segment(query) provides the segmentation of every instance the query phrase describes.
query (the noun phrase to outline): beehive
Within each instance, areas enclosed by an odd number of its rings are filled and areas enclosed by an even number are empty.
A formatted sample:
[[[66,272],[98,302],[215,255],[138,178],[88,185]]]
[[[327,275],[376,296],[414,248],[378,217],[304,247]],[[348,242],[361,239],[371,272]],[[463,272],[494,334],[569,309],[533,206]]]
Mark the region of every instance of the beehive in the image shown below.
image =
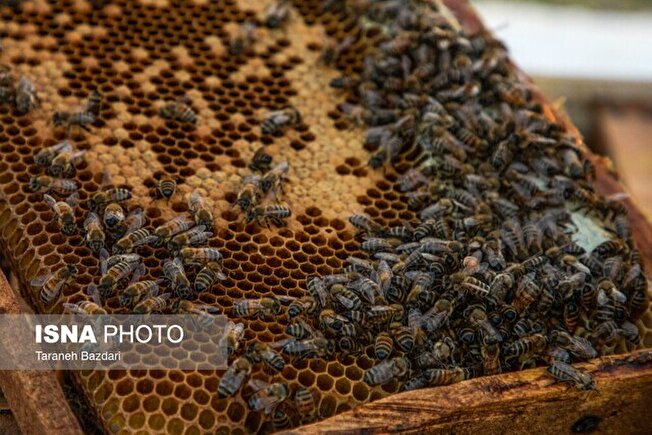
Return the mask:
[[[96,9],[86,2],[24,2],[19,10],[5,8],[2,12],[3,61],[35,81],[42,101],[39,111],[17,117],[8,106],[1,106],[0,169],[0,219],[3,223],[0,244],[23,287],[22,292],[39,312],[61,311],[61,303],[84,300],[84,289],[98,273],[98,263],[79,235],[68,238],[61,235],[48,206],[26,187],[31,176],[40,173],[33,163],[33,153],[64,138],[64,131],[55,131],[48,122],[51,111],[74,108],[95,88],[104,95],[106,106],[90,134],[75,133],[73,138],[80,149],[87,149],[86,162],[78,170],[82,201],[100,189],[104,171],[111,175],[111,184],[129,186],[134,193],[133,203],[145,206],[149,226],[155,227],[187,209],[185,198],[194,188],[205,194],[213,206],[217,231],[210,244],[222,250],[229,279],[213,293],[200,295],[200,301],[228,310],[236,299],[274,295],[303,296],[307,275],[332,273],[341,268],[344,258],[359,251],[347,216],[364,211],[383,225],[397,225],[414,217],[395,185],[398,174],[389,168],[385,173],[367,169],[362,129],[345,120],[335,108],[346,98],[328,88],[329,81],[341,74],[360,71],[362,54],[377,35],[366,35],[331,68],[319,63],[320,50],[331,41],[340,40],[357,29],[354,17],[321,10],[321,1],[296,1],[285,32],[257,28],[257,41],[246,55],[229,55],[228,43],[239,22],[260,20],[268,2],[198,1],[190,2],[152,1],[128,2],[115,1]],[[242,395],[222,400],[215,395],[221,373],[164,371],[82,373],[76,381],[94,410],[98,426],[110,432],[130,431],[186,433],[271,430],[261,413],[250,412]],[[294,389],[301,385],[312,390],[322,419],[397,391],[398,382],[371,388],[361,380],[372,361],[364,355],[289,363],[280,376]],[[277,161],[287,160],[291,166],[290,180],[284,199],[294,212],[285,229],[263,229],[242,223],[242,217],[232,206],[248,161],[259,146],[264,144]],[[33,277],[66,264],[76,264],[81,276],[54,306],[43,307],[33,289],[25,285]],[[264,112],[291,105],[300,109],[303,123],[280,137],[262,135],[259,125]],[[188,94],[199,117],[196,127],[163,121],[156,113],[163,102]],[[246,338],[269,342],[284,338],[285,316],[275,322],[260,320],[247,321]],[[157,180],[166,175],[182,179],[178,194],[168,203],[150,197]],[[158,277],[165,252],[147,247],[141,250],[151,278]],[[642,340],[645,347],[652,346],[652,335],[648,330]],[[121,312],[116,298],[107,303],[116,312]],[[77,210],[79,220],[86,210]],[[270,377],[261,371],[257,377]]]

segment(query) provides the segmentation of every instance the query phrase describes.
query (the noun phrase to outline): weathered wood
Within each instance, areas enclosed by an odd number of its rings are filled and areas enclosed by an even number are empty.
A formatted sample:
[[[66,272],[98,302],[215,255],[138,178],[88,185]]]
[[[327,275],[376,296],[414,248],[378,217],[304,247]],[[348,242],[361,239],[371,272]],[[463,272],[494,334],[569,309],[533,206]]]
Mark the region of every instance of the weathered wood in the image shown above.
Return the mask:
[[[650,428],[648,399],[652,396],[652,351],[638,351],[627,355],[605,357],[576,366],[591,372],[597,383],[598,392],[583,392],[559,383],[555,384],[542,368],[478,378],[452,385],[400,393],[317,423],[300,428],[290,433],[351,433],[358,434],[399,432],[404,433],[500,433],[523,434],[549,433],[555,431],[570,432],[573,425],[587,416],[597,416],[600,433],[649,433]]]
[[[83,433],[66,399],[54,372],[46,371],[0,371],[0,386],[2,390],[22,433],[27,435],[32,434],[40,435],[49,433],[54,434],[75,435]],[[0,313],[16,314],[21,312],[19,303],[16,298],[3,273],[0,270]]]

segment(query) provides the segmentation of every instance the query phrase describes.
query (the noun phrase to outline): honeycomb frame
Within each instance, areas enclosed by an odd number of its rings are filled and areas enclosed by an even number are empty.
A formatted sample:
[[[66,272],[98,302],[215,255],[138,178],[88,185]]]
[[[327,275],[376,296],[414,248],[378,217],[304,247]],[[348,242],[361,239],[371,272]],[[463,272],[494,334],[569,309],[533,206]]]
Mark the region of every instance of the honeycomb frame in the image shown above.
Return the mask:
[[[223,250],[229,278],[219,289],[219,294],[202,294],[199,300],[230,310],[233,299],[273,295],[303,296],[307,275],[330,274],[342,267],[344,258],[359,252],[347,216],[364,211],[383,225],[396,225],[415,216],[394,184],[399,175],[390,169],[384,174],[367,169],[361,128],[352,125],[335,110],[345,97],[328,90],[328,82],[340,74],[359,70],[365,39],[329,69],[319,64],[320,49],[329,41],[342,40],[353,24],[349,18],[330,12],[317,14],[319,1],[295,1],[287,32],[306,35],[301,42],[286,39],[281,32],[258,28],[259,38],[246,56],[230,56],[227,43],[238,22],[260,19],[268,0],[250,5],[241,0],[177,2],[164,0],[116,1],[97,9],[82,0],[49,3],[37,0],[25,2],[20,10],[2,9],[0,31],[4,48],[3,59],[36,82],[42,102],[37,113],[16,117],[7,106],[0,107],[0,187],[1,246],[23,286],[22,293],[40,313],[60,311],[62,303],[83,300],[83,288],[97,275],[98,263],[79,235],[68,238],[61,235],[42,196],[26,190],[30,176],[39,174],[32,160],[34,151],[64,139],[63,132],[53,130],[44,114],[76,106],[96,88],[105,96],[106,105],[91,134],[74,133],[73,139],[78,147],[87,151],[86,160],[78,169],[82,200],[101,189],[103,171],[108,171],[113,185],[130,187],[134,193],[133,203],[146,205],[147,224],[154,227],[187,209],[184,199],[194,188],[206,193],[215,210],[217,232],[210,244]],[[238,432],[271,429],[259,414],[249,412],[241,393],[233,401],[215,397],[219,374],[171,371],[82,373],[76,381],[95,409],[101,428],[112,433],[124,430],[173,433]],[[397,382],[371,388],[361,380],[372,361],[364,355],[325,362],[314,360],[287,365],[281,375],[295,390],[298,386],[313,387],[321,419],[398,391]],[[292,170],[285,200],[294,212],[286,228],[274,230],[244,224],[232,205],[247,162],[259,146],[264,144],[277,161],[288,160]],[[65,289],[57,304],[45,308],[28,284],[31,278],[66,263],[76,264],[81,273],[77,284]],[[304,121],[280,138],[261,134],[259,124],[263,113],[291,104],[300,109]],[[164,101],[189,94],[200,119],[195,127],[162,120],[155,115]],[[284,338],[284,318],[278,323],[257,320],[247,321],[247,340],[257,338],[267,342]],[[169,204],[151,198],[151,191],[162,176],[180,177],[179,191]],[[160,277],[161,251],[146,247],[140,252],[151,271],[147,278]],[[116,298],[109,301],[109,309],[121,312]],[[652,335],[644,336],[645,347],[652,346]],[[269,379],[273,376],[261,370],[256,376]],[[86,210],[77,209],[78,221]]]

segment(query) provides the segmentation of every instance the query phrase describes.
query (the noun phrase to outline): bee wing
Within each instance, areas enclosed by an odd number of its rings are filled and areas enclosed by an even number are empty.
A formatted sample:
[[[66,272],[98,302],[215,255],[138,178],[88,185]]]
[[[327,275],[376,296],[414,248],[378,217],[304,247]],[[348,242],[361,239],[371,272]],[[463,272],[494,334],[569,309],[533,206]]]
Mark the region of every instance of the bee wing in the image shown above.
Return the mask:
[[[72,314],[77,314],[82,315],[86,314],[84,311],[79,308],[76,304],[70,303],[64,303],[63,306],[65,310]]]
[[[107,261],[109,257],[109,253],[108,252],[105,248],[101,248],[100,253],[99,251],[100,267],[101,272],[104,276],[107,270]]]
[[[63,153],[72,151],[73,148],[71,143],[67,140],[65,140],[61,142],[52,146],[52,150],[57,153]]]
[[[99,292],[95,284],[93,283],[92,283],[88,285],[87,289],[87,293],[92,299],[96,304],[101,306],[101,301]]]
[[[30,284],[34,287],[42,287],[45,283],[52,275],[51,273],[47,274],[46,274],[38,276],[31,280]]]
[[[151,244],[159,240],[159,237],[155,234],[151,234],[143,238],[142,244]]]
[[[95,222],[99,222],[99,218],[97,214],[94,212],[89,212],[87,215],[86,219],[84,221],[84,228],[85,228],[89,225]]]
[[[275,296],[275,298],[281,302],[286,303],[290,303],[297,299],[294,297],[289,296],[285,296],[281,295],[282,296]]]
[[[308,333],[311,337],[313,337],[317,336],[316,331],[306,322],[302,319],[297,320]]]
[[[259,379],[250,379],[248,383],[249,386],[256,391],[259,391],[263,389],[269,387],[267,386],[271,385],[266,382]]]
[[[52,208],[55,206],[57,201],[51,196],[47,194],[44,194],[44,199],[48,205]]]
[[[130,281],[130,284],[133,284],[139,281],[142,276],[146,273],[146,269],[144,264],[140,263],[133,273],[132,278]]]
[[[183,264],[181,259],[179,257],[175,257],[172,263],[174,266],[182,271],[184,270]]]
[[[217,313],[221,313],[219,309],[210,305],[203,304],[201,305],[195,305],[195,307],[205,313],[215,314]]]
[[[67,198],[65,202],[71,207],[74,208],[79,204],[80,198],[79,194],[80,193],[76,192]]]
[[[130,211],[125,220],[128,222],[127,228],[127,232],[132,232],[142,228],[145,222],[144,212],[141,207],[138,207],[131,211]]]
[[[111,182],[111,178],[110,174],[108,170],[105,170],[102,175],[102,178],[100,186],[100,190],[104,190]]]
[[[296,339],[292,337],[293,338],[288,338],[280,340],[275,342],[269,343],[270,347],[275,348],[281,348],[285,347],[288,343],[296,341]]]

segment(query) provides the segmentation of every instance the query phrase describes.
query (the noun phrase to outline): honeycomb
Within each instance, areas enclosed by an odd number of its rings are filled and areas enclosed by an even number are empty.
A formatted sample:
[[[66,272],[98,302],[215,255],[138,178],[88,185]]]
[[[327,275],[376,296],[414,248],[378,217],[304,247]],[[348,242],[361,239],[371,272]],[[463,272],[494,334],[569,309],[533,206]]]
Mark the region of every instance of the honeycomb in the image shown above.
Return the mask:
[[[270,296],[304,297],[307,276],[337,273],[348,256],[360,254],[354,228],[346,221],[351,214],[366,213],[381,225],[392,226],[416,218],[396,184],[400,168],[374,172],[366,165],[370,153],[364,146],[363,129],[346,119],[337,108],[347,97],[329,88],[330,81],[341,75],[361,72],[363,54],[381,35],[360,29],[356,20],[341,9],[323,10],[320,0],[295,0],[283,31],[257,26],[255,43],[243,54],[229,54],[229,42],[243,21],[261,24],[270,0],[194,0],[190,1],[150,0],[98,2],[33,0],[0,11],[1,61],[34,81],[41,101],[39,110],[19,117],[8,105],[0,105],[0,246],[23,288],[21,292],[39,313],[61,312],[63,303],[86,300],[85,289],[99,274],[98,262],[79,234],[69,237],[62,235],[48,205],[28,188],[30,178],[42,172],[34,165],[33,154],[64,139],[65,132],[53,128],[49,121],[51,112],[76,108],[96,89],[104,96],[103,108],[90,133],[74,130],[71,138],[77,148],[88,151],[76,174],[82,205],[75,212],[80,225],[87,210],[84,201],[103,188],[104,173],[110,174],[110,184],[130,188],[134,196],[130,203],[144,206],[148,227],[155,227],[187,210],[187,197],[194,189],[206,197],[213,209],[215,233],[209,244],[221,250],[228,279],[211,292],[201,293],[199,302],[216,306],[228,313],[237,299]],[[222,372],[194,371],[133,370],[77,373],[75,381],[102,431],[119,433],[242,433],[274,430],[273,423],[260,412],[250,411],[243,390],[230,399],[218,398],[217,389]],[[311,391],[319,418],[324,418],[398,391],[397,381],[370,388],[362,378],[374,361],[364,354],[289,362],[278,376],[257,367],[251,377],[271,382],[284,381],[293,393],[303,386]],[[291,168],[283,199],[293,211],[286,227],[275,229],[245,224],[234,204],[248,162],[261,145],[278,161],[287,161]],[[44,306],[29,282],[33,277],[74,263],[80,273],[53,306]],[[302,122],[280,136],[264,135],[259,127],[265,113],[292,105],[301,112]],[[246,324],[245,340],[269,342],[285,339],[286,314],[274,319],[241,320]],[[164,120],[156,115],[162,104],[188,95],[198,116],[196,126]],[[322,49],[360,31],[362,37],[329,67],[320,60]],[[160,268],[168,253],[148,246],[139,250],[148,271],[145,280],[162,276]],[[166,176],[180,180],[176,193],[169,202],[152,196],[158,181]],[[106,301],[111,312],[123,312],[116,297]],[[652,328],[641,337],[643,347],[652,347]],[[645,324],[652,327],[652,315],[646,313]]]

